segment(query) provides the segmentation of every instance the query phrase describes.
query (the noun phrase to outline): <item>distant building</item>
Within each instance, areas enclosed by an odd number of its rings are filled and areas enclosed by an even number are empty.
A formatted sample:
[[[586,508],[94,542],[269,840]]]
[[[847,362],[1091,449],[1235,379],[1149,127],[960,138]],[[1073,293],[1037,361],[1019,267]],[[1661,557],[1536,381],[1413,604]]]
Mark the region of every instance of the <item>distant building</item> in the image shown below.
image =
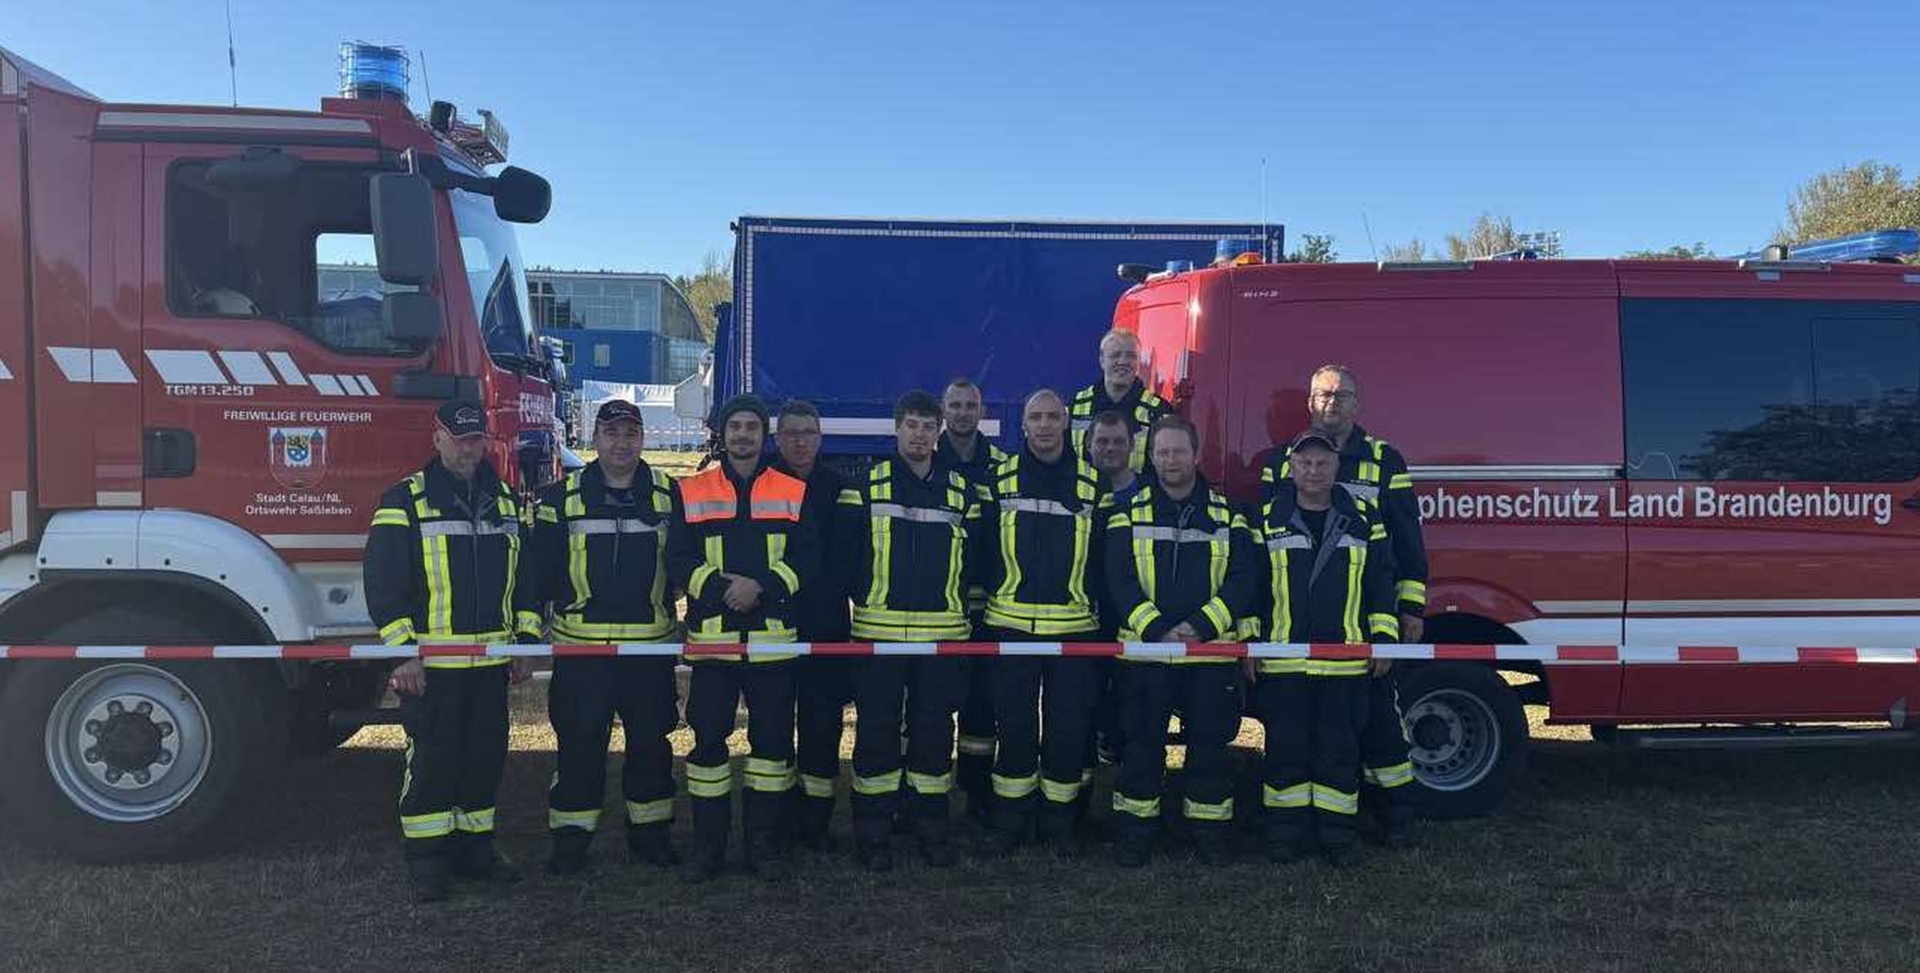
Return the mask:
[[[571,372],[574,379],[629,384],[674,384],[698,373],[702,356],[709,350],[689,302],[667,275],[652,273],[588,272],[537,269],[526,272],[531,312],[542,333],[574,343],[575,359]],[[380,293],[383,289],[373,266],[357,264],[328,264],[319,266],[320,293],[363,292]]]

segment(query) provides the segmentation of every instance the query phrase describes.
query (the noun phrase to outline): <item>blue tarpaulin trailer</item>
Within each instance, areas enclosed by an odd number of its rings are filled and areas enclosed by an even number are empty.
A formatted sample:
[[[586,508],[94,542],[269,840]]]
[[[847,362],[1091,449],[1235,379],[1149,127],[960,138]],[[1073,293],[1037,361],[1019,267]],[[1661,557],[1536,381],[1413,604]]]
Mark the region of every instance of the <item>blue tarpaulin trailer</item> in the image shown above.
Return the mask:
[[[1207,265],[1222,238],[1253,241],[1248,248],[1277,258],[1285,235],[1277,224],[907,220],[744,217],[735,222],[734,298],[716,345],[714,403],[739,391],[754,391],[774,406],[789,398],[806,398],[820,408],[828,453],[877,455],[892,448],[891,406],[901,393],[916,386],[938,395],[952,377],[969,376],[985,391],[985,431],[1007,448],[1017,444],[1019,402],[1033,389],[1050,386],[1066,394],[1097,379],[1097,339],[1109,327],[1116,300],[1131,285],[1115,274],[1119,263]]]

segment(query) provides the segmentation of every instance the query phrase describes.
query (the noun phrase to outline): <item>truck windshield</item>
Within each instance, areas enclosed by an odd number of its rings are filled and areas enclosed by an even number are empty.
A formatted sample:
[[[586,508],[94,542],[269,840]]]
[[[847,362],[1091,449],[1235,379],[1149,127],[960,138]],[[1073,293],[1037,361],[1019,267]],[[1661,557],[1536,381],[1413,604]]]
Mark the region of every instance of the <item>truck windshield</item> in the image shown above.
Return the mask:
[[[537,341],[528,303],[523,263],[513,229],[495,214],[491,198],[456,189],[449,192],[467,280],[489,355],[500,365],[521,370],[534,369],[540,360],[536,353]]]

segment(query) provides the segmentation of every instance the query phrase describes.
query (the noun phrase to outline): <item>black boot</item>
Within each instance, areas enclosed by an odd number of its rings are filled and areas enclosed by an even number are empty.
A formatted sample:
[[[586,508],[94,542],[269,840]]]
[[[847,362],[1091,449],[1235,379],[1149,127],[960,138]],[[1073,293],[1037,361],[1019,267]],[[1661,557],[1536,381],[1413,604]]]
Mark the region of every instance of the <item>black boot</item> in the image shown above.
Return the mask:
[[[1270,862],[1277,864],[1294,864],[1305,858],[1308,850],[1305,837],[1298,828],[1289,826],[1270,826],[1266,830],[1265,838],[1268,858]]]
[[[782,851],[777,835],[770,830],[757,830],[748,836],[748,845],[746,855],[746,866],[748,871],[767,881],[780,881],[789,877],[791,873]]]
[[[551,874],[561,876],[577,874],[584,870],[588,861],[588,854],[593,834],[580,828],[567,827],[552,832],[552,846],[548,869]]]
[[[670,825],[666,821],[628,827],[627,841],[631,861],[670,869],[680,864],[680,859],[672,846],[669,829]]]
[[[1077,832],[1077,821],[1075,817],[1075,806],[1072,802],[1063,803],[1048,801],[1043,803],[1038,824],[1041,838],[1060,857],[1072,859],[1078,857],[1084,850]]]
[[[1196,823],[1190,824],[1195,856],[1202,864],[1217,867],[1229,864],[1232,856],[1230,826],[1225,823]]]
[[[1362,856],[1356,841],[1348,840],[1335,843],[1330,843],[1323,846],[1322,853],[1327,863],[1332,867],[1338,869],[1347,869],[1359,865]]]
[[[1139,830],[1129,829],[1121,833],[1114,847],[1114,860],[1118,866],[1126,868],[1137,868],[1145,866],[1150,861],[1151,847],[1151,839],[1148,832]]]
[[[412,892],[413,901],[417,903],[430,903],[445,901],[450,895],[450,865],[446,858],[439,856],[408,859],[407,864]]]
[[[523,874],[520,868],[494,847],[491,834],[468,834],[459,836],[454,848],[453,869],[456,877],[499,885],[512,884],[521,881]]]
[[[949,822],[943,818],[939,819],[921,819],[915,826],[923,858],[929,867],[938,868],[948,868],[956,865],[956,858],[949,839]]]
[[[856,844],[856,858],[863,869],[871,873],[884,873],[890,871],[893,865],[890,846],[886,840],[858,840]]]
[[[794,835],[800,846],[818,854],[832,854],[837,846],[830,833],[830,826],[834,803],[831,798],[802,797]]]
[[[681,878],[689,884],[702,884],[720,876],[725,871],[725,839],[724,834],[719,841],[703,840],[696,834],[696,845],[691,856],[686,859],[681,868]]]

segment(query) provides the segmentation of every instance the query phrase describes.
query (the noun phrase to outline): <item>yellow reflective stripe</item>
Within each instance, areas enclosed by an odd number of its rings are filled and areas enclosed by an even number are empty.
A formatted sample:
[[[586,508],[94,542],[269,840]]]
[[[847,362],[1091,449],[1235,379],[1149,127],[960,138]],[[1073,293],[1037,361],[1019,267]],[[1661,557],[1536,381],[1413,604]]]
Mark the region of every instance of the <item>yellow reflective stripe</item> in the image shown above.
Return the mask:
[[[1201,607],[1201,612],[1213,625],[1217,636],[1229,636],[1233,633],[1234,625],[1234,619],[1224,602],[1216,596]]]
[[[455,816],[452,811],[407,816],[402,814],[400,821],[404,837],[413,839],[434,838],[451,834],[455,829]]]
[[[902,775],[899,768],[879,775],[865,776],[856,773],[852,780],[852,788],[855,793],[861,795],[872,796],[895,793],[900,789]]]
[[[984,756],[992,756],[995,752],[995,740],[990,737],[981,737],[962,734],[957,739],[957,749],[960,754]]]
[[[767,535],[767,554],[769,570],[781,578],[788,590],[789,595],[800,592],[801,580],[793,569],[783,561],[789,538],[784,532],[775,532]]]
[[[1358,813],[1358,793],[1342,791],[1324,784],[1314,783],[1312,787],[1312,805],[1319,810],[1345,815],[1354,815]]]
[[[1008,799],[1020,799],[1031,795],[1040,787],[1040,778],[1038,773],[1018,778],[1004,776],[998,773],[992,773],[991,780],[993,791],[997,796]]]
[[[574,599],[568,607],[576,610],[586,605],[592,596],[592,584],[589,570],[588,553],[589,534],[569,532],[567,540],[569,555],[568,567],[570,580],[574,595]],[[572,498],[568,498],[571,507]]]
[[[1383,788],[1401,787],[1414,781],[1414,772],[1410,761],[1379,768],[1363,768],[1363,778],[1366,783]]]
[[[559,513],[548,504],[537,504],[535,510],[535,519],[541,523],[559,524],[561,519]]]
[[[1154,543],[1150,538],[1135,536],[1132,540],[1134,562],[1138,583],[1146,600],[1152,603],[1157,591],[1157,576]]]
[[[628,820],[632,824],[639,825],[659,823],[670,821],[673,816],[673,803],[671,797],[644,802],[626,801],[625,804]]]
[[[548,828],[555,830],[568,827],[578,828],[590,832],[596,831],[598,819],[601,813],[598,808],[582,811],[566,811],[549,808]]]
[[[1312,804],[1313,788],[1312,783],[1300,783],[1284,788],[1277,789],[1269,784],[1263,784],[1263,806],[1270,808],[1303,808]]]
[[[797,773],[790,762],[748,757],[745,768],[745,782],[748,789],[765,793],[781,793],[797,785]]]
[[[1411,490],[1413,486],[1413,482],[1410,473],[1399,473],[1394,475],[1388,480],[1387,489],[1391,490],[1404,489]]]
[[[964,568],[964,547],[969,527],[963,524],[955,524],[950,533],[946,596],[946,603],[950,612],[963,615],[966,609],[962,591]],[[977,523],[977,514],[972,506],[963,503],[964,516]]]
[[[583,621],[578,613],[556,617],[552,627],[555,638],[573,642],[591,643],[598,642],[640,642],[663,641],[673,634],[674,624],[670,618],[651,623],[595,623]]]
[[[447,567],[446,548],[447,541],[445,537],[421,536],[421,543],[423,572],[427,590],[426,624],[428,629],[443,631],[451,627],[451,600],[450,583],[442,574]]]
[[[1040,788],[1045,799],[1050,802],[1059,803],[1069,803],[1076,800],[1083,786],[1081,780],[1076,780],[1069,782],[1059,782],[1043,777],[1040,782]]]
[[[715,568],[703,562],[691,572],[688,582],[688,593],[690,597],[698,597],[712,577],[719,573]]]
[[[515,612],[515,626],[516,632],[537,636],[541,634],[545,626],[545,620],[541,615],[535,612],[522,610]]]
[[[1346,599],[1342,614],[1343,629],[1348,643],[1361,643],[1367,641],[1360,624],[1363,571],[1366,556],[1363,548],[1348,548]]]
[[[1068,583],[1068,592],[1071,599],[1078,605],[1088,605],[1089,601],[1085,588],[1085,575],[1090,548],[1090,540],[1093,527],[1090,517],[1077,517],[1073,519],[1074,527],[1074,548]]]
[[[1270,549],[1270,555],[1274,563],[1273,576],[1275,606],[1269,630],[1273,641],[1283,643],[1289,642],[1291,637],[1291,589],[1290,564],[1291,548]],[[1263,664],[1263,671],[1272,671],[1266,669]]]
[[[999,512],[1000,554],[1002,559],[1003,579],[1000,589],[990,597],[989,603],[996,599],[1010,600],[1015,597],[1021,577],[1016,557],[1017,511],[1002,507]]]
[[[1398,600],[1425,606],[1427,597],[1427,587],[1425,583],[1417,580],[1406,579],[1398,582],[1397,587],[1397,596]]]
[[[1161,613],[1150,603],[1142,602],[1129,613],[1125,626],[1132,633],[1138,636],[1148,626],[1161,617]]]
[[[1208,803],[1198,802],[1188,798],[1183,800],[1183,814],[1187,819],[1206,821],[1231,821],[1233,817],[1233,799],[1230,797],[1219,803]]]
[[[1367,673],[1369,660],[1363,659],[1342,660],[1322,659],[1300,660],[1305,663],[1304,671],[1307,675],[1337,677],[1362,676]]]
[[[710,568],[714,572],[724,572],[726,568],[725,562],[724,539],[720,534],[711,534],[704,539],[703,548],[703,566]],[[695,571],[695,577],[699,577],[699,572]]]
[[[1056,617],[1042,613],[1039,618],[1028,610],[1032,608],[1053,606],[1032,606],[1016,603],[1018,614],[1007,611],[1005,607],[990,601],[983,619],[988,625],[1017,630],[1037,635],[1063,635],[1087,632],[1096,626],[1090,613],[1074,609],[1066,609],[1064,615]]]
[[[1267,658],[1259,660],[1259,671],[1263,674],[1278,675],[1305,674],[1307,659],[1275,659]]]
[[[381,628],[380,633],[383,643],[389,645],[397,645],[411,643],[415,638],[412,619],[403,617],[390,622]]]
[[[1368,624],[1371,635],[1389,640],[1397,640],[1399,636],[1399,624],[1397,615],[1389,613],[1370,613],[1368,617]]]
[[[1157,820],[1161,813],[1161,803],[1158,796],[1145,800],[1130,798],[1115,790],[1111,796],[1111,807],[1115,812],[1127,814],[1144,819]]]
[[[835,793],[836,779],[832,777],[825,777],[807,774],[802,774],[800,778],[804,793],[807,797],[831,799]]]
[[[376,510],[372,520],[371,526],[375,527],[386,526],[408,527],[412,524],[405,511],[392,508],[381,508]]]
[[[890,592],[892,543],[892,518],[870,517],[871,533],[870,551],[871,555],[871,581],[865,603],[874,606],[884,605]]]
[[[685,770],[687,791],[690,796],[698,798],[716,798],[729,796],[732,785],[732,769],[730,763],[709,767],[688,763]]]
[[[907,785],[916,792],[922,795],[934,796],[947,794],[952,790],[954,778],[951,772],[938,775],[932,775],[907,771]]]
[[[872,609],[857,605],[852,609],[852,634],[856,639],[880,641],[965,641],[972,632],[964,614],[946,611],[919,612]]]
[[[453,815],[455,828],[460,831],[471,833],[487,833],[494,830],[495,816],[495,809],[491,807],[473,810],[454,808]]]

